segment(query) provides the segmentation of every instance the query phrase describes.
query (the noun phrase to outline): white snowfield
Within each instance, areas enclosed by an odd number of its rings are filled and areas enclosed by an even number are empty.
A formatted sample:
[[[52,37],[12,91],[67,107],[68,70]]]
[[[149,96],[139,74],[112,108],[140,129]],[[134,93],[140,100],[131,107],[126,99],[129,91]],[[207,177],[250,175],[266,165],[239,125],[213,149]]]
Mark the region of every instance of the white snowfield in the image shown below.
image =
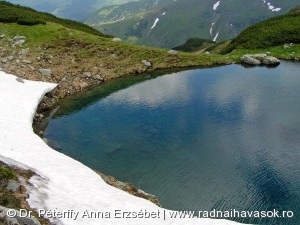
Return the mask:
[[[165,210],[143,199],[129,195],[128,193],[121,191],[106,184],[99,175],[89,168],[77,161],[54,150],[47,146],[40,137],[34,134],[32,127],[32,119],[38,104],[44,94],[57,86],[55,84],[25,80],[25,83],[17,82],[15,76],[0,72],[0,159],[8,164],[30,169],[36,172],[40,176],[35,176],[29,181],[33,184],[28,187],[29,197],[28,202],[33,209],[40,210],[50,210],[63,213],[65,218],[57,214],[57,218],[51,218],[52,224],[71,225],[153,225],[158,225],[162,224],[173,225],[230,225],[239,224],[234,222],[225,220],[201,219],[171,219],[169,215],[174,211]],[[146,212],[160,213],[161,218],[119,219],[121,212]],[[87,218],[87,213],[98,212],[98,219],[94,214],[93,218]],[[106,216],[111,218],[103,219],[100,215],[106,211]],[[166,217],[166,220],[162,217],[164,213]],[[48,217],[56,216],[48,214]],[[113,213],[117,212],[117,216]]]

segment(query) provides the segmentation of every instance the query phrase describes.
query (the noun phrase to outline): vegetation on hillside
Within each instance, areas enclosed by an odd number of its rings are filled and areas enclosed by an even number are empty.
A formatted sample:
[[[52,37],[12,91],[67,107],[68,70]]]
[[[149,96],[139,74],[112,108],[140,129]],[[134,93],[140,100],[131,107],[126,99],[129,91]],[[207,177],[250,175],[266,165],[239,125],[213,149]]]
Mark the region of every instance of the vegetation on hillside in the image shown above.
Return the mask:
[[[195,38],[190,38],[183,44],[179,46],[172,48],[175,50],[187,52],[195,52],[206,48],[215,44],[215,42],[209,39]]]
[[[51,14],[38,12],[30,8],[12,4],[8,2],[4,1],[0,1],[0,22],[5,23],[17,23],[21,25],[29,25],[46,24],[47,22],[51,22],[59,24],[72,29],[80,30],[87,33],[96,35],[101,36],[105,36],[100,32],[87,25],[75,21],[64,19],[58,18]]]
[[[252,26],[243,31],[240,35],[233,39],[229,45],[220,53],[224,54],[230,52],[235,49],[255,49],[266,48],[279,45],[286,43],[300,43],[300,11],[299,7],[297,7],[288,13],[288,14],[272,18]]]

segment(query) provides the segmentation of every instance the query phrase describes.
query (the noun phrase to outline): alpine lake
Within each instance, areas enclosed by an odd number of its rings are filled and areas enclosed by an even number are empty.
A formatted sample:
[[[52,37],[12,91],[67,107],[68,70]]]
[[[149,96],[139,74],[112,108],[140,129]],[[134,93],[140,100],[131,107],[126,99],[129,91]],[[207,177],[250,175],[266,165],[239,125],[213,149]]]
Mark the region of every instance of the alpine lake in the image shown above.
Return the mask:
[[[160,76],[146,74],[107,82],[94,89],[61,101],[59,107],[48,122],[44,135],[50,146],[94,169],[123,181],[129,182],[149,193],[156,195],[164,208],[176,210],[209,211],[213,210],[266,211],[289,211],[290,218],[227,218],[243,223],[266,225],[300,225],[300,64],[284,61],[276,68],[258,67],[246,68],[240,65],[231,65],[182,71]]]

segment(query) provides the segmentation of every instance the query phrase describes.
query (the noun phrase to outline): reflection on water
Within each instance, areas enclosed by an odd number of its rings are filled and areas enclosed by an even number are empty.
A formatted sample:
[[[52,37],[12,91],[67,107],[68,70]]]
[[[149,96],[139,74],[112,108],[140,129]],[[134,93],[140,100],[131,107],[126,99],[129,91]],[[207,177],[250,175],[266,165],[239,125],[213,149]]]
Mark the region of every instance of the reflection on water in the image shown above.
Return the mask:
[[[291,219],[242,219],[235,219],[241,222],[265,224],[296,225],[300,223],[300,108],[300,85],[299,64],[284,62],[279,67],[271,69],[259,67],[247,69],[237,65],[181,72],[156,78],[113,93],[74,113],[53,118],[45,131],[46,138],[53,140],[60,146],[62,152],[78,160],[91,167],[112,175],[122,180],[131,182],[148,192],[157,195],[164,207],[177,210],[228,210],[232,209],[243,210],[292,210],[295,216]]]

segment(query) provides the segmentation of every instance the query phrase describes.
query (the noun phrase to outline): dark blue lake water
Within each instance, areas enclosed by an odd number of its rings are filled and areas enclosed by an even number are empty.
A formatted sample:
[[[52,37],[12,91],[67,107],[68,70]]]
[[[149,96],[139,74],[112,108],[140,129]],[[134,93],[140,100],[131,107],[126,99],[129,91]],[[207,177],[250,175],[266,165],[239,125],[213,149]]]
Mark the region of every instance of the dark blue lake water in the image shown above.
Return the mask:
[[[278,68],[267,68],[263,67],[245,68],[239,65],[232,65],[214,68],[190,70],[162,76],[136,84],[108,95],[96,96],[99,91],[88,95],[94,100],[85,102],[87,97],[83,95],[71,100],[72,110],[62,105],[63,110],[51,119],[45,131],[45,137],[62,152],[80,161],[91,168],[98,170],[124,181],[130,182],[142,189],[157,196],[163,207],[176,210],[266,210],[293,211],[294,218],[248,219],[241,218],[235,220],[246,223],[253,223],[273,225],[300,225],[300,63],[283,62]]]

